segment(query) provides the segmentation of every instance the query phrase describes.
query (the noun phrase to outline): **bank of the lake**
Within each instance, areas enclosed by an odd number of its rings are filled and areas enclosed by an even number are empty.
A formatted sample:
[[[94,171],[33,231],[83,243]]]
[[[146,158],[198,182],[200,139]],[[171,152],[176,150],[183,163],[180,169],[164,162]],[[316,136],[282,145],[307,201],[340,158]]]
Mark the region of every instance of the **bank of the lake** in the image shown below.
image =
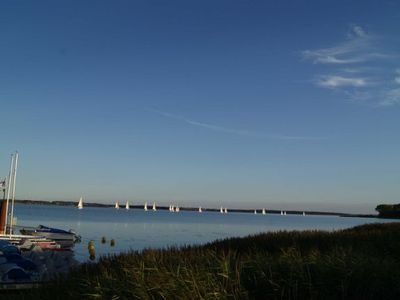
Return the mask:
[[[243,238],[234,238],[218,241],[201,246],[137,251],[102,258],[98,263],[87,263],[72,271],[68,277],[45,285],[41,288],[12,295],[17,299],[186,299],[400,299],[400,291],[400,223],[362,225],[349,229],[330,232],[324,231],[285,231],[260,234]]]

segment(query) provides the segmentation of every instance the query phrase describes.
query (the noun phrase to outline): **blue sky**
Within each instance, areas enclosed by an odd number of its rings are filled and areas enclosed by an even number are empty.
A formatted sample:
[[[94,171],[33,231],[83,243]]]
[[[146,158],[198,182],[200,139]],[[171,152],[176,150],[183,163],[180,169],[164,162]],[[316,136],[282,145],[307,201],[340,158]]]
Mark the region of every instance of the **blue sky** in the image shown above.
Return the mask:
[[[161,204],[243,207],[313,209],[360,212],[372,212],[377,203],[399,203],[400,195],[400,36],[400,4],[396,1],[56,1],[1,1],[0,7],[0,109],[2,116],[0,158],[1,177],[7,175],[10,153],[16,149],[20,152],[17,198],[55,200],[77,200],[82,194],[87,201],[109,203],[116,200],[133,202],[156,201]]]

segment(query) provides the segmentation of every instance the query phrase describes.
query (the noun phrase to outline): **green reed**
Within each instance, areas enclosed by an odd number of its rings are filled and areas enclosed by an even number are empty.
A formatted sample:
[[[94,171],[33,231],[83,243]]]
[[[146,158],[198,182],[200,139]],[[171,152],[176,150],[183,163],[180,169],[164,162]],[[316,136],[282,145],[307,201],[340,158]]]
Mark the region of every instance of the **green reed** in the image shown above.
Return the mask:
[[[15,299],[216,299],[400,299],[400,223],[372,224],[334,232],[314,231],[285,231],[260,234],[243,238],[234,238],[218,241],[201,246],[191,246],[158,250],[150,249],[102,257],[96,264],[84,264],[74,270],[65,278],[61,278],[38,289],[15,294]]]

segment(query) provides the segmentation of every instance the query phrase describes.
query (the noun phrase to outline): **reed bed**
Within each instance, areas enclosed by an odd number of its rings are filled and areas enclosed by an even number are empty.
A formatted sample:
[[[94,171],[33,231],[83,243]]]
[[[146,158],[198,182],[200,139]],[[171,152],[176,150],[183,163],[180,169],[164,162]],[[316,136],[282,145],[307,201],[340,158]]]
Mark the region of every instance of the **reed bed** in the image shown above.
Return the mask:
[[[65,278],[61,278],[40,288],[13,295],[13,299],[400,299],[400,223],[372,224],[334,232],[314,231],[285,231],[260,234],[243,238],[234,238],[218,241],[201,246],[163,249],[159,250],[149,249],[100,258],[98,263],[82,265],[73,271]]]

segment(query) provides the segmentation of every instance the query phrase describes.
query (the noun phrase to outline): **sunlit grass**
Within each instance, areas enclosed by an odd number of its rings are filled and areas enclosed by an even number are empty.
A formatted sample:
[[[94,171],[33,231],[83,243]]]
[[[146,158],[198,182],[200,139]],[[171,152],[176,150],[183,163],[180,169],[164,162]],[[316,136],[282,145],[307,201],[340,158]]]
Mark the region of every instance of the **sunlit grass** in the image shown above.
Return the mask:
[[[284,231],[218,241],[202,246],[154,250],[150,249],[101,258],[99,262],[94,264],[85,264],[70,273],[69,278],[62,278],[39,289],[19,294],[24,299],[215,299],[400,299],[400,223],[365,225],[346,230],[333,232],[313,231]]]

